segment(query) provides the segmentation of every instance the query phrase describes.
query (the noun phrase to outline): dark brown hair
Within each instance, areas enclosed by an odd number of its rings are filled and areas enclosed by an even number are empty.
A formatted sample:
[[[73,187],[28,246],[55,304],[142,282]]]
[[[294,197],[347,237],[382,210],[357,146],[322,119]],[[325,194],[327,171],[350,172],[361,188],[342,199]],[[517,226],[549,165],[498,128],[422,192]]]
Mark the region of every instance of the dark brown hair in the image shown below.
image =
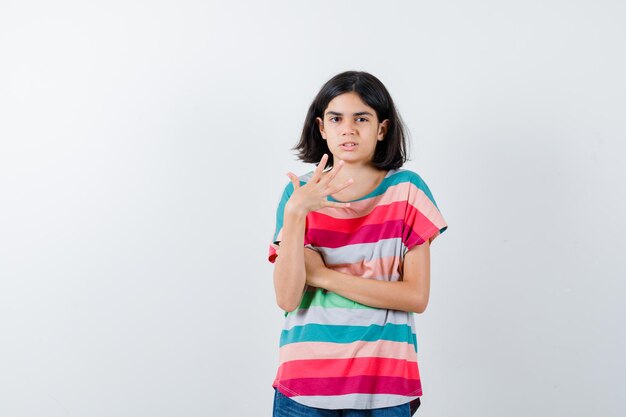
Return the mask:
[[[323,115],[330,101],[339,95],[349,92],[355,92],[367,105],[375,110],[379,123],[388,118],[389,122],[385,138],[377,143],[372,163],[377,168],[382,170],[399,169],[407,159],[407,135],[405,127],[386,88],[378,78],[366,72],[352,71],[346,71],[335,76],[325,83],[311,104],[307,113],[300,140],[293,149],[297,152],[298,158],[304,162],[317,164],[325,152],[329,157],[327,166],[333,166],[333,156],[330,152],[326,142],[322,137],[316,120],[317,116],[323,119]]]

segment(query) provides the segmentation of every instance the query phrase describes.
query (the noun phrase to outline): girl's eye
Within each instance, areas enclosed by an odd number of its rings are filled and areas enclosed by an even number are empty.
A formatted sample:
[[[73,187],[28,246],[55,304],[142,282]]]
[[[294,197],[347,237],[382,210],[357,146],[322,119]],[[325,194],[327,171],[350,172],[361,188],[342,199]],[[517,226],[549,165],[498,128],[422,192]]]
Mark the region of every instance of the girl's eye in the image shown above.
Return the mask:
[[[332,122],[337,122],[339,121],[339,117],[335,116],[333,118],[332,116],[329,120]]]
[[[358,122],[367,122],[367,118],[363,117],[360,117],[356,119]]]

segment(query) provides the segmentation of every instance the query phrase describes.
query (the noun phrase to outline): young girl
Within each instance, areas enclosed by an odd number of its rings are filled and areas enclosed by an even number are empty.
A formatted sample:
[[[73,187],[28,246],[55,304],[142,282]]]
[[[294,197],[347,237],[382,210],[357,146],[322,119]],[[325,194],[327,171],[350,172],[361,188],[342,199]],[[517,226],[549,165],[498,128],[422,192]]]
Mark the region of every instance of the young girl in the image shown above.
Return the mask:
[[[280,339],[279,367],[275,381],[274,416],[410,416],[417,410],[422,392],[417,361],[417,345],[413,313],[423,313],[429,300],[430,266],[430,244],[447,226],[428,187],[418,174],[400,168],[406,160],[406,140],[405,129],[386,88],[376,77],[364,72],[349,71],[336,75],[324,85],[309,108],[301,138],[295,148],[303,162],[318,163],[316,170],[298,178],[291,172],[277,210],[276,231],[269,250],[269,261],[275,263],[274,282],[278,306],[285,311],[286,319]]]

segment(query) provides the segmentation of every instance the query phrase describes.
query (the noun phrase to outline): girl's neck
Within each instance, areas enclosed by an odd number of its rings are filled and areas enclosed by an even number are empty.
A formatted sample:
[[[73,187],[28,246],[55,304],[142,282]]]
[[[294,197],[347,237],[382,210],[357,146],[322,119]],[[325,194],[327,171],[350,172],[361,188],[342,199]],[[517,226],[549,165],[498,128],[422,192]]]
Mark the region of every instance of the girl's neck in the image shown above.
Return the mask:
[[[370,193],[382,182],[388,171],[379,169],[370,165],[358,165],[344,164],[334,181],[337,184],[342,184],[351,178],[353,179],[353,184],[338,193],[334,194],[333,198],[342,201],[356,200]]]
[[[379,169],[371,165],[356,165],[345,163],[344,164],[340,171],[337,175],[337,179],[346,181],[350,178],[353,178],[355,182],[358,180],[366,181],[379,178],[387,173],[387,171]]]

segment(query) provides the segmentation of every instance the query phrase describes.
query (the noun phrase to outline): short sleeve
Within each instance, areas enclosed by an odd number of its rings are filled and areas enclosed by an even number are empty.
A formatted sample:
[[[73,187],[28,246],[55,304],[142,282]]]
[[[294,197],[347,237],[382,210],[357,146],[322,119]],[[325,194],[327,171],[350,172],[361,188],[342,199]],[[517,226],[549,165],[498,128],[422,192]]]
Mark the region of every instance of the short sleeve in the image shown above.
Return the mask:
[[[404,220],[404,225],[403,242],[407,251],[427,241],[432,244],[433,240],[447,229],[448,225],[442,215],[429,188],[422,178],[416,173],[410,172],[408,180],[407,207]]]
[[[285,187],[279,202],[276,214],[275,230],[271,243],[270,241],[268,258],[269,262],[274,263],[277,256],[277,253],[281,239],[283,225],[284,215],[284,209],[287,202],[291,196],[293,192],[294,188],[292,183],[288,183]]]

